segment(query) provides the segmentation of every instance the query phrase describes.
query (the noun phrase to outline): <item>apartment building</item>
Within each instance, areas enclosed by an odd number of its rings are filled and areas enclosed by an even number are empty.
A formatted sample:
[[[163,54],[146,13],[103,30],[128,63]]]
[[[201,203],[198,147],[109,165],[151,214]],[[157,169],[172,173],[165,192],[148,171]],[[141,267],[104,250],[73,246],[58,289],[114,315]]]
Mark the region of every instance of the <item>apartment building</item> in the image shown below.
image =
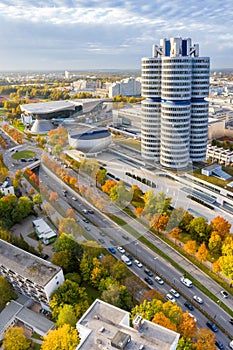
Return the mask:
[[[64,276],[61,268],[21,249],[5,241],[0,239],[0,275],[4,276],[11,284],[15,290],[29,297],[38,302],[40,302],[42,307],[49,310],[49,304],[50,296],[64,281]]]

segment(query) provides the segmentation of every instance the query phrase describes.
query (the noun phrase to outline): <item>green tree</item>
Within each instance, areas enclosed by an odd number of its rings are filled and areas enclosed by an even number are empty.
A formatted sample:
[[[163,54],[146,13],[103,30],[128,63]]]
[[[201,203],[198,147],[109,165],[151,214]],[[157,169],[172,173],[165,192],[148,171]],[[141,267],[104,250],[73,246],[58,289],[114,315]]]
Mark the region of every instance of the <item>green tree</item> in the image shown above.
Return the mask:
[[[53,349],[60,350],[75,350],[77,347],[80,341],[79,335],[77,330],[73,327],[67,324],[64,324],[64,325],[54,330],[50,330],[44,338],[44,341],[41,347],[41,350],[49,350]]]
[[[27,339],[25,335],[23,333],[23,329],[19,327],[11,327],[5,332],[3,340],[3,345],[5,350],[26,350],[30,349],[30,347],[31,341]]]
[[[37,205],[41,205],[42,203],[42,198],[41,194],[37,193],[39,194],[35,194],[33,197],[33,203]]]
[[[207,233],[207,219],[206,219],[202,217],[198,217],[196,218],[195,218],[190,222],[189,229],[190,234],[192,239],[197,241],[198,243],[202,243],[204,240],[208,242],[209,238],[209,236]]]
[[[2,276],[0,276],[0,311],[5,307],[6,303],[10,301],[11,299],[15,299],[16,296],[12,288],[10,283]]]
[[[64,326],[62,325],[67,324],[73,327],[75,327],[77,321],[74,310],[73,311],[73,306],[65,304],[60,310],[58,316],[56,324],[59,327]]]
[[[190,338],[184,339],[186,338],[181,337],[178,342],[177,348],[175,349],[180,350],[195,350],[195,347],[191,339]]]

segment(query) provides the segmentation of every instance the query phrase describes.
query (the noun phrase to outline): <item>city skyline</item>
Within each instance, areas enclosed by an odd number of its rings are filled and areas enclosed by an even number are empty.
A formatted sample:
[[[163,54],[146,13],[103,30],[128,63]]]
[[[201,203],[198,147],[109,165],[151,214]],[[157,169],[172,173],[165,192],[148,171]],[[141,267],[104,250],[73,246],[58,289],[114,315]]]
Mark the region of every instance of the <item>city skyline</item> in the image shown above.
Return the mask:
[[[233,45],[231,40],[233,32],[233,25],[232,2],[228,0],[221,3],[217,0],[195,1],[191,0],[188,7],[181,0],[171,1],[157,0],[150,4],[143,5],[141,1],[99,1],[99,0],[88,2],[72,0],[39,1],[17,0],[3,0],[0,5],[0,24],[2,47],[0,59],[0,71],[11,70],[74,70],[97,69],[140,69],[142,56],[151,56],[151,46],[161,38],[178,37],[191,37],[194,42],[199,42],[201,47],[200,56],[211,56],[211,69],[232,68]]]

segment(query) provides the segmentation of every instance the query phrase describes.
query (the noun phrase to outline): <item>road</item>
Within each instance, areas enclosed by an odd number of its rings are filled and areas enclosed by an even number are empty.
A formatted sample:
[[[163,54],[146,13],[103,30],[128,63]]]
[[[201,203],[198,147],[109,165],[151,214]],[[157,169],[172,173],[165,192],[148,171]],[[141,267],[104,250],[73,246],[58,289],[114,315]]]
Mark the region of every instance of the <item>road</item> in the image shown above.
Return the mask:
[[[136,258],[140,258],[144,265],[150,268],[153,272],[158,274],[163,278],[165,282],[163,286],[158,285],[154,283],[154,287],[161,290],[163,293],[167,293],[171,287],[178,290],[182,296],[177,301],[180,306],[185,310],[184,303],[186,297],[192,300],[194,295],[200,296],[204,301],[203,305],[199,305],[194,301],[192,302],[195,308],[192,314],[197,318],[199,327],[205,326],[207,319],[197,307],[199,306],[218,323],[230,333],[228,334],[233,334],[233,327],[229,322],[230,316],[220,307],[223,302],[231,308],[233,305],[232,297],[220,301],[220,305],[216,304],[203,293],[194,285],[192,288],[188,288],[180,282],[181,272],[161,257],[156,254],[150,249],[132,236],[123,228],[119,227],[109,219],[102,213],[95,208],[95,214],[88,214],[84,215],[83,209],[93,209],[88,202],[67,187],[69,191],[67,197],[63,199],[65,203],[70,205],[77,210],[77,214],[81,221],[81,226],[88,229],[89,233],[96,241],[100,243],[100,239],[105,242],[101,244],[105,247],[121,245]],[[123,211],[120,216],[124,220],[128,219],[128,225],[132,226],[141,236],[141,231],[151,242],[171,257],[200,282],[206,286],[213,294],[220,298],[220,293],[221,287],[218,285],[181,255],[161,241],[136,221],[128,217]],[[59,181],[53,173],[52,175],[53,181],[45,176],[44,180],[48,178],[48,184],[52,189],[57,191],[62,197],[62,189],[67,185],[58,186]],[[144,282],[145,273],[134,265],[130,269],[140,277]],[[229,339],[220,330],[216,337],[226,345],[229,343]],[[90,222],[87,224],[83,224],[83,218],[86,216]],[[78,199],[75,201],[71,198],[75,196]],[[116,257],[121,258],[118,252]],[[122,238],[127,236],[128,239]]]

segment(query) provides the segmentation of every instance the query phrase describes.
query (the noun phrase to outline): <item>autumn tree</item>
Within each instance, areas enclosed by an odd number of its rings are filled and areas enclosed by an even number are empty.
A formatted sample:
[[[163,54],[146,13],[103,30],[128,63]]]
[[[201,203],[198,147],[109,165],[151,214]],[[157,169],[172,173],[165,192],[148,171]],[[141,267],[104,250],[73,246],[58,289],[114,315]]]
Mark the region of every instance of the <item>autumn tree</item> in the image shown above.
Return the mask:
[[[187,241],[184,245],[184,250],[188,252],[190,254],[194,255],[196,253],[196,249],[197,245],[195,240],[191,240]]]
[[[54,202],[59,199],[59,194],[56,192],[51,192],[49,198],[50,201],[53,202]]]
[[[110,194],[112,188],[117,184],[116,181],[112,180],[107,180],[103,186],[102,187],[102,191],[108,194]]]
[[[219,274],[219,273],[221,270],[220,262],[221,261],[217,260],[216,261],[212,263],[212,269],[214,273]]]
[[[181,336],[182,337],[186,339],[193,339],[196,337],[198,329],[197,326],[197,321],[186,311],[187,312],[183,313],[179,321],[177,329]]]
[[[23,329],[20,327],[12,327],[8,328],[4,335],[3,341],[3,345],[5,350],[26,350],[30,349],[31,341],[28,339],[26,337],[23,333]]]
[[[200,246],[196,254],[196,257],[200,260],[202,261],[206,261],[208,257],[209,253],[208,249],[206,247],[205,243],[203,242]]]
[[[210,234],[210,233],[207,229],[208,224],[207,223],[207,219],[206,219],[202,217],[197,217],[192,220],[189,225],[189,232],[191,236],[192,239],[198,241],[196,242],[201,243],[204,241],[208,242]]]
[[[143,211],[143,208],[141,207],[136,207],[135,209],[135,213],[138,218],[140,217]]]
[[[217,216],[212,220],[210,224],[212,227],[213,231],[217,231],[219,236],[223,239],[228,235],[230,234],[230,231],[231,225],[228,221],[223,218],[219,216]]]
[[[176,244],[176,240],[180,240],[182,236],[181,233],[182,232],[180,228],[178,227],[174,227],[169,234],[169,237],[174,239]]]
[[[198,350],[204,350],[202,349],[209,350],[216,350],[215,341],[215,337],[213,333],[205,328],[200,328],[198,331],[197,337],[197,341],[195,344],[195,349]]]
[[[169,217],[166,215],[154,214],[154,215],[150,222],[150,226],[152,227],[160,233],[161,230],[165,230],[168,222],[169,221]]]
[[[10,301],[11,299],[15,299],[15,294],[10,283],[2,276],[0,276],[0,311],[5,307],[6,303]]]
[[[156,314],[155,315],[152,320],[152,322],[153,322],[160,325],[161,326],[169,329],[176,332],[177,330],[177,329],[176,325],[171,322],[170,319],[165,316],[163,312],[160,312]]]
[[[51,330],[44,336],[44,340],[42,346],[41,345],[41,350],[49,350],[53,349],[62,350],[66,349],[69,350],[75,350],[79,344],[80,340],[78,332],[76,328],[72,327],[68,324],[64,324],[64,325],[55,330]]]
[[[213,231],[209,240],[208,246],[210,253],[215,255],[219,256],[221,255],[222,243],[223,243],[222,240],[221,236],[219,235],[217,231]]]
[[[178,342],[176,350],[195,350],[195,346],[192,341],[191,339],[187,338],[186,339],[182,337],[180,337]]]
[[[60,309],[57,320],[56,325],[59,327],[64,326],[62,325],[67,324],[71,326],[71,327],[75,327],[77,321],[75,313],[72,305],[70,305],[64,304]]]

